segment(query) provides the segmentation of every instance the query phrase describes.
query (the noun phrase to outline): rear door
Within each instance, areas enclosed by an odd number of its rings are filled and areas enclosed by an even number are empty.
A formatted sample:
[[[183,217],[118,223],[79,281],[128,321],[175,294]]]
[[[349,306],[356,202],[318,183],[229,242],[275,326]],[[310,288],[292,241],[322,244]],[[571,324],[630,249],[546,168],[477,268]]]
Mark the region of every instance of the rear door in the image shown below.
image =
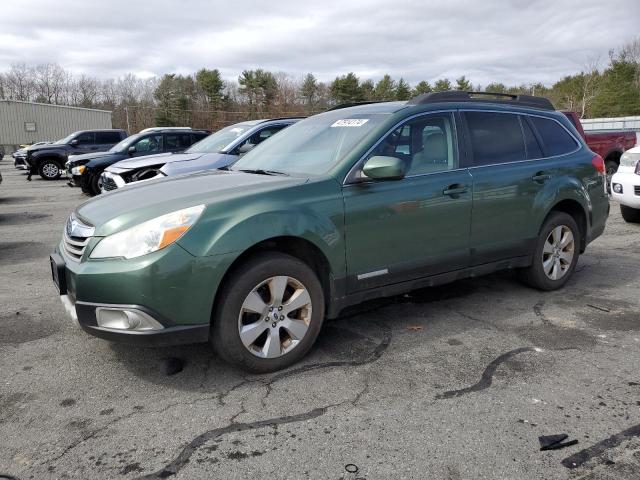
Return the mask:
[[[539,228],[536,213],[538,195],[556,171],[552,161],[543,159],[544,155],[539,141],[525,117],[516,113],[484,111],[462,111],[466,130],[466,141],[472,164],[470,169],[473,180],[473,209],[470,240],[472,266],[532,254]]]
[[[370,181],[349,183],[344,186],[346,253],[348,277],[347,286],[349,293],[465,268],[469,262],[469,233],[471,217],[471,177],[467,168],[461,168],[453,112],[424,114],[408,121],[383,138],[365,159],[378,155],[393,156],[404,160],[407,165],[407,175],[402,180]]]

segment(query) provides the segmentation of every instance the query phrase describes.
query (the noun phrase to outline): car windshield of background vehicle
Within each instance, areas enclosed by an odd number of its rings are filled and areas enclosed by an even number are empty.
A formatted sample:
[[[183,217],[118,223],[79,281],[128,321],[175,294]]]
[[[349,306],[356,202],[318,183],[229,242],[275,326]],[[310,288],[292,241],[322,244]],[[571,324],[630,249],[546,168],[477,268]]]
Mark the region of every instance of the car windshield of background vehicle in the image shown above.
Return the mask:
[[[138,133],[137,135],[133,135],[126,138],[115,145],[109,150],[109,152],[116,153],[125,153],[131,145],[142,136]]]
[[[70,142],[77,134],[77,132],[75,132],[53,143],[58,144],[66,144]]]
[[[254,125],[244,124],[236,124],[222,129],[215,133],[196,143],[184,152],[187,153],[216,153],[221,152],[231,143],[247,131],[254,127]]]
[[[388,118],[389,114],[379,113],[349,113],[348,111],[338,110],[314,116],[299,122],[285,129],[266,142],[262,143],[243,157],[233,166],[231,170],[259,170],[279,172],[294,175],[322,175],[348,154],[370,132]]]

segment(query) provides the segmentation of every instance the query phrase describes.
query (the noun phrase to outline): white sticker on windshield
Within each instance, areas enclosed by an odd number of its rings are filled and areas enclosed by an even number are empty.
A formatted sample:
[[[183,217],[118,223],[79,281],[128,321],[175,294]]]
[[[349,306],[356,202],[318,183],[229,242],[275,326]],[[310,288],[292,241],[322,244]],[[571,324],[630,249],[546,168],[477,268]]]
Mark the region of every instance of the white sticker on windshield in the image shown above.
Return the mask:
[[[331,125],[332,129],[334,127],[360,127],[369,121],[369,119],[344,119],[336,121],[334,124]]]

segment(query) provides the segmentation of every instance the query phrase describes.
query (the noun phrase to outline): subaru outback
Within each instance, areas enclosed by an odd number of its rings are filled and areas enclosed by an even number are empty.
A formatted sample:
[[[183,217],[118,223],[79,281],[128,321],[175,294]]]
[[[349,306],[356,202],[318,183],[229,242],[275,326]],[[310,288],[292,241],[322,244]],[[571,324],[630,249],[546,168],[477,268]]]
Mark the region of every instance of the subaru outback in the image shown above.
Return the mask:
[[[587,245],[603,232],[609,210],[603,159],[591,152],[570,122],[545,99],[526,96],[491,96],[457,92],[424,94],[406,102],[390,102],[338,108],[298,122],[252,150],[227,170],[216,170],[145,182],[136,187],[121,189],[82,204],[71,214],[56,252],[50,257],[54,281],[69,313],[87,333],[112,341],[160,345],[209,341],[221,357],[248,370],[260,373],[284,368],[301,359],[313,346],[325,318],[335,317],[347,306],[371,299],[505,269],[517,269],[526,283],[540,290],[554,290],[566,285]]]

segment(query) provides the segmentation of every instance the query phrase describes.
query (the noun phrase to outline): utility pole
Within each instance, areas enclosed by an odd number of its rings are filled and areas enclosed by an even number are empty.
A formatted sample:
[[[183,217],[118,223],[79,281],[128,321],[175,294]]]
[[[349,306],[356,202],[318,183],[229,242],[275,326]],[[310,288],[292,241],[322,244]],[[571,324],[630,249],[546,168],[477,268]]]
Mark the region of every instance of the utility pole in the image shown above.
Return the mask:
[[[130,125],[128,108],[126,105],[124,108],[126,116],[127,132],[129,134],[131,134],[131,129]]]

